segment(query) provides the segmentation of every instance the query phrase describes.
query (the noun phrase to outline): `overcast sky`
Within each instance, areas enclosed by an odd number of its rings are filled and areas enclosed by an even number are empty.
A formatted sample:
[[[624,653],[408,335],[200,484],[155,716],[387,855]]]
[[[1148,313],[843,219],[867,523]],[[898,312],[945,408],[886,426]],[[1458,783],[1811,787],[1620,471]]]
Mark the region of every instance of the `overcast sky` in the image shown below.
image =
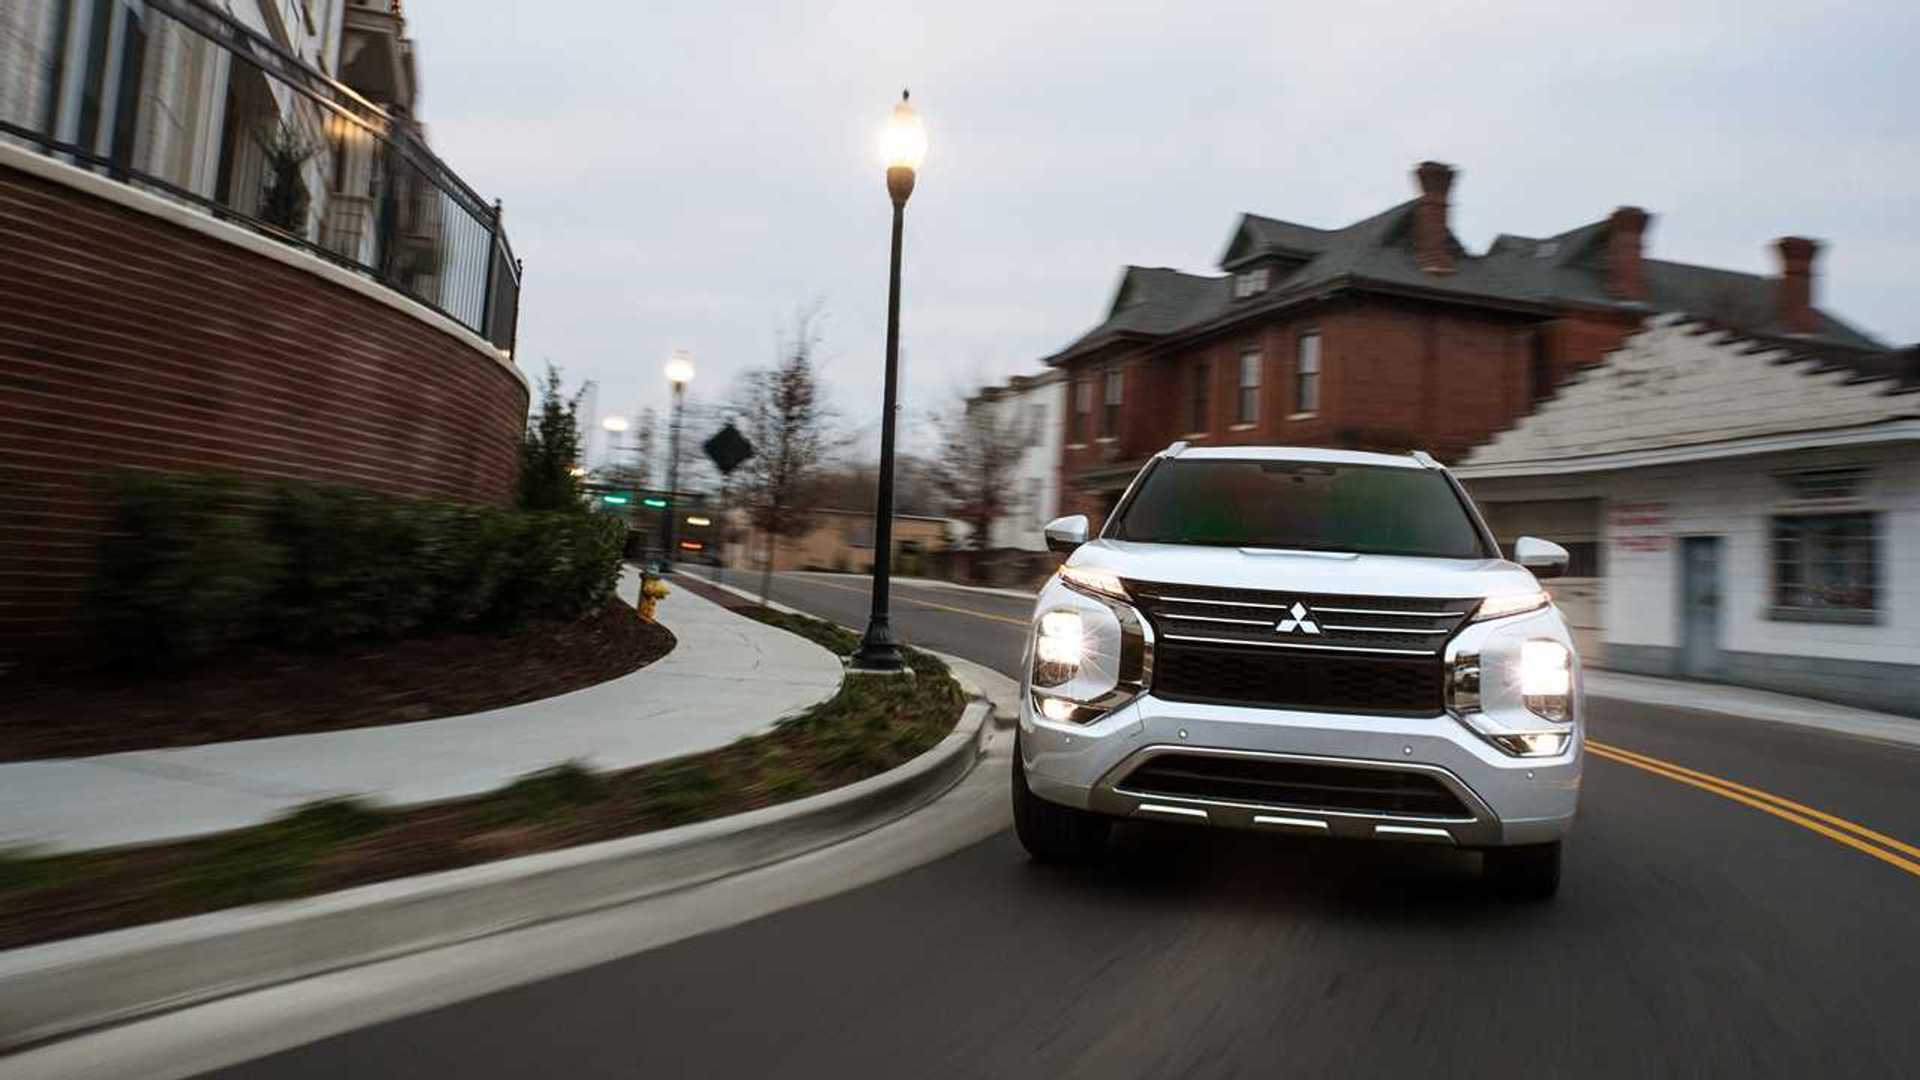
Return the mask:
[[[1825,240],[1818,297],[1823,306],[1891,343],[1919,340],[1920,179],[1920,3],[1736,3],[1504,4],[1455,2],[1246,3],[849,2],[770,5],[642,0],[406,0],[423,84],[422,111],[438,151],[484,194],[504,198],[510,236],[527,269],[517,360],[531,378],[549,358],[572,380],[596,379],[602,413],[666,404],[661,365],[674,346],[689,349],[698,367],[694,400],[720,401],[738,371],[766,363],[799,309],[822,305],[823,373],[835,404],[875,453],[884,327],[888,208],[875,139],[893,100],[910,85],[932,145],[908,212],[903,309],[903,402],[913,412],[941,406],[964,384],[1026,371],[1100,318],[1125,263],[1212,271],[1240,211],[1335,227],[1412,196],[1411,166],[1427,157],[1455,164],[1454,231],[1475,252],[1502,231],[1541,236],[1600,218],[1619,203],[1654,213],[1650,255],[1771,274],[1771,239],[1797,233]]]

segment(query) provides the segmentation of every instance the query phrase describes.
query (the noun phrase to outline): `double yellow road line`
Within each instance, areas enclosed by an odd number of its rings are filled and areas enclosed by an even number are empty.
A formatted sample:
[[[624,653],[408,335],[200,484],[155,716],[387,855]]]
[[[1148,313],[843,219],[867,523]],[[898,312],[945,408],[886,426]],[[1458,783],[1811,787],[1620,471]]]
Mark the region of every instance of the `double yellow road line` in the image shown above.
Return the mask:
[[[1686,784],[1778,817],[1920,877],[1920,848],[1834,815],[1804,805],[1775,794],[1646,755],[1589,739],[1586,744],[1588,751],[1600,757]]]

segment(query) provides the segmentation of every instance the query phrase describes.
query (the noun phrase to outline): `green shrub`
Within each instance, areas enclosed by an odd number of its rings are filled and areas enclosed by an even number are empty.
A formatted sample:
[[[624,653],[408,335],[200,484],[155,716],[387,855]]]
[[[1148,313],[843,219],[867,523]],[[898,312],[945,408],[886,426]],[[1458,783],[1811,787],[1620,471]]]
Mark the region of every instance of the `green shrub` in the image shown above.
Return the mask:
[[[282,554],[267,538],[261,517],[258,492],[225,478],[127,474],[114,478],[111,494],[112,520],[108,539],[104,541],[94,593],[94,625],[109,656],[150,666],[164,666],[200,660],[260,634],[280,572]]]
[[[243,642],[262,640],[303,648],[326,648],[348,640],[392,638],[462,626],[510,628],[533,618],[575,618],[600,610],[615,593],[626,526],[619,518],[582,512],[527,512],[432,500],[398,498],[357,489],[286,481],[267,484],[204,476],[128,473],[112,484],[113,528],[104,545],[93,605],[98,639],[107,660],[169,666],[202,659]]]

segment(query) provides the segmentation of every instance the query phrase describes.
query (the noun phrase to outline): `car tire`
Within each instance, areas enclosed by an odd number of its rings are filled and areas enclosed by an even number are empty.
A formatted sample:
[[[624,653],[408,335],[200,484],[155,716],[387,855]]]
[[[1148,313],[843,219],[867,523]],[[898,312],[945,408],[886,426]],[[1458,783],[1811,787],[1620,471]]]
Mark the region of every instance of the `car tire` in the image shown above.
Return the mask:
[[[1490,849],[1483,853],[1483,875],[1501,895],[1520,900],[1539,901],[1550,899],[1557,893],[1561,876],[1562,842],[1556,841],[1546,844],[1523,845]]]
[[[1112,825],[1109,818],[1049,802],[1033,794],[1026,781],[1021,751],[1016,738],[1011,773],[1013,812],[1016,835],[1032,859],[1045,863],[1080,863],[1093,860],[1103,852]]]

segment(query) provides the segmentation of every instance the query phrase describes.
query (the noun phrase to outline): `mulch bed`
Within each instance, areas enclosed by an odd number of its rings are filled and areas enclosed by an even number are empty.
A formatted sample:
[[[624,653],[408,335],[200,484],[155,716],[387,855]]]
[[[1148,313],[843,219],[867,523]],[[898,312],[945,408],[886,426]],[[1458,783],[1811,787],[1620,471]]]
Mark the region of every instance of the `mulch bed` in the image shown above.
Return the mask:
[[[675,639],[663,626],[640,619],[632,608],[614,601],[597,614],[574,622],[541,621],[509,634],[459,632],[406,640],[357,643],[326,654],[262,647],[245,649],[181,673],[142,677],[100,672],[13,676],[1,682],[0,761],[79,756],[411,722],[507,706],[582,688],[634,671],[671,651]]]
[[[469,799],[402,809],[375,808],[350,799],[314,803],[267,824],[216,836],[127,850],[52,856],[0,852],[0,950],[247,904],[280,900],[656,830],[765,807],[839,787],[901,765],[949,735],[965,707],[964,695],[937,658],[908,649],[914,679],[850,676],[836,696],[764,733],[711,752],[603,774],[570,763],[531,774],[502,789]],[[751,616],[804,636],[844,656],[858,646],[857,636],[816,619],[757,611]]]

